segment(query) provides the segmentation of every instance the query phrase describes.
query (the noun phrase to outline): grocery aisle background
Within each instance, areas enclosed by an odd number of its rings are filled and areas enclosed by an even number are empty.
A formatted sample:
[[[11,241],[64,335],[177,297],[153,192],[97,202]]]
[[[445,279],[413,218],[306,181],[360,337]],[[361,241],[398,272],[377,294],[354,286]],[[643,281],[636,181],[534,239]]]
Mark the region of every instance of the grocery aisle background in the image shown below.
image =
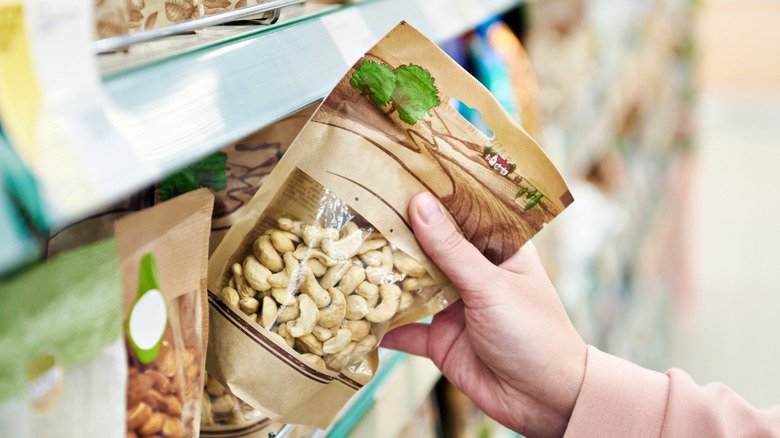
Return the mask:
[[[762,407],[780,403],[780,319],[777,315],[780,304],[780,229],[777,225],[780,202],[775,190],[780,184],[780,78],[780,57],[775,46],[780,37],[780,2],[773,0],[703,0],[699,6],[697,22],[697,86],[699,90],[695,133],[697,152],[691,183],[689,222],[691,285],[681,296],[670,342],[669,366],[679,367],[690,373],[700,385],[719,380],[729,385],[754,405]]]

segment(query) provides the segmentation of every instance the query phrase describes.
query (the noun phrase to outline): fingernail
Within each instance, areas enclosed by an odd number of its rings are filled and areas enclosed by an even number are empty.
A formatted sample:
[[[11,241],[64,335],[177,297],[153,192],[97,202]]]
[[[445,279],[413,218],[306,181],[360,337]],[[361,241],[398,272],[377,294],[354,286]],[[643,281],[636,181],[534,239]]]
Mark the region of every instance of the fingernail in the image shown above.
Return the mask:
[[[431,225],[435,225],[439,223],[444,219],[444,215],[435,197],[431,194],[426,192],[418,196],[417,203],[417,212],[421,220],[426,224]]]

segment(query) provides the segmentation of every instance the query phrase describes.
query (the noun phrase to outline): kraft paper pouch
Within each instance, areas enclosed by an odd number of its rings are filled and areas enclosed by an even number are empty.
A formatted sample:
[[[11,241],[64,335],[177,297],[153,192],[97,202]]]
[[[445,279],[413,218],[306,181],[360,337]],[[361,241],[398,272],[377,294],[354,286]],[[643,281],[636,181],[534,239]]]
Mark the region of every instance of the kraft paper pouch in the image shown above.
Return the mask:
[[[377,346],[386,330],[434,314],[458,299],[458,291],[422,251],[413,235],[407,213],[408,202],[417,192],[433,192],[467,239],[494,263],[502,263],[573,200],[562,178],[542,150],[478,82],[408,24],[400,24],[359,60],[328,96],[213,253],[209,262],[210,335],[207,371],[237,396],[275,421],[326,428],[346,401],[373,376],[377,365]],[[452,98],[480,111],[495,135],[489,139],[449,106]]]
[[[210,238],[210,252],[213,251],[232,225],[236,221],[244,207],[250,200],[268,177],[278,162],[309,119],[318,105],[309,105],[303,109],[221,150],[226,156],[226,188],[214,192],[215,204],[212,219],[212,232]]]
[[[163,436],[172,438],[198,436],[202,392],[204,383],[205,354],[208,327],[205,294],[208,242],[213,196],[207,189],[199,189],[153,207],[125,217],[115,223],[115,229],[124,292],[123,317],[128,363],[126,436]]]

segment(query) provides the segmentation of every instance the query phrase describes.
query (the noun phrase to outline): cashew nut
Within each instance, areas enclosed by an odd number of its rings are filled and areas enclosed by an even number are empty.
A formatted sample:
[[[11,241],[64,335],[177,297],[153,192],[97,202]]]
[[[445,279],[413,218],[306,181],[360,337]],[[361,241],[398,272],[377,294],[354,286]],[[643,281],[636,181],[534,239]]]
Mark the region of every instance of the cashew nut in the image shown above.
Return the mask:
[[[367,320],[373,323],[381,323],[389,321],[396,313],[400,305],[401,289],[396,285],[391,283],[389,284],[383,284],[379,286],[379,291],[380,303],[375,307],[370,309],[366,316]]]
[[[256,258],[265,266],[273,272],[278,272],[285,268],[282,258],[273,246],[271,242],[271,237],[268,235],[260,235],[253,244],[253,252]]]
[[[385,283],[392,279],[393,263],[393,255],[392,250],[389,246],[385,246],[382,250],[382,262],[379,268],[372,267],[366,268],[366,276],[369,282],[379,285],[380,284]]]
[[[206,382],[205,389],[208,393],[208,394],[212,395],[216,397],[223,395],[227,390],[215,379],[209,375]]]
[[[299,344],[299,349],[305,351],[321,356],[324,354],[323,343],[318,340],[312,333],[310,333],[300,337],[296,339],[296,343]]]
[[[234,288],[230,287],[224,287],[222,290],[222,296],[223,300],[233,307],[238,309],[239,305],[240,297],[238,293]]]
[[[229,393],[226,393],[212,400],[211,409],[214,414],[221,415],[225,415],[231,413],[237,405],[237,401],[235,398],[235,396]]]
[[[328,289],[335,286],[343,276],[350,268],[350,262],[338,262],[337,264],[329,268],[325,274],[320,280],[320,284],[323,288]]]
[[[280,310],[278,311],[276,319],[278,323],[283,324],[296,319],[300,316],[300,311],[297,299],[293,304],[282,306]]]
[[[381,266],[382,260],[382,252],[378,250],[371,250],[360,255],[360,258],[367,266],[376,268]]]
[[[233,276],[234,281],[236,285],[236,289],[240,296],[245,297],[253,297],[258,293],[247,284],[244,278],[242,265],[238,263],[234,263],[232,266]]]
[[[295,297],[291,291],[287,288],[271,288],[271,295],[280,305],[284,306],[293,305],[296,301]]]
[[[368,238],[368,239],[364,241],[358,249],[357,254],[364,254],[370,251],[376,250],[383,247],[387,245],[387,241],[383,238],[373,238],[373,232]]]
[[[427,272],[423,266],[416,260],[407,254],[401,251],[393,251],[393,264],[398,271],[408,276],[415,277],[420,277],[427,274]]]
[[[303,231],[303,226],[302,222],[298,221],[294,221],[288,218],[281,218],[276,222],[281,230],[292,233],[297,236],[301,238]]]
[[[268,277],[268,283],[274,288],[285,288],[289,286],[291,282],[294,282],[298,273],[299,265],[298,261],[291,252],[288,252],[283,255],[284,270],[273,274]]]
[[[332,258],[338,260],[348,260],[357,254],[363,239],[363,234],[359,227],[354,222],[350,222],[344,227],[345,231],[344,236],[338,240],[331,238],[327,238],[323,239],[321,245],[324,252]]]
[[[273,273],[269,269],[264,266],[252,255],[248,255],[245,259],[242,267],[243,269],[243,274],[246,281],[252,288],[258,291],[268,291],[271,287],[267,281],[268,277]]]
[[[335,265],[338,261],[331,258],[326,254],[319,249],[309,247],[303,244],[300,244],[293,253],[296,259],[301,260],[308,260],[306,259],[314,258],[327,267]]]
[[[371,327],[371,323],[363,319],[355,321],[346,320],[341,324],[341,328],[349,329],[352,333],[352,341],[358,341],[362,339],[368,335]]]
[[[298,338],[307,334],[311,333],[318,320],[318,315],[319,311],[316,305],[312,300],[309,295],[302,294],[298,296],[298,300],[300,312],[300,316],[296,319],[287,323],[287,331],[293,338]]]
[[[293,242],[284,231],[278,230],[271,230],[270,237],[272,245],[276,251],[280,254],[291,252],[295,250],[295,246]]]
[[[324,327],[316,324],[312,332],[315,337],[320,341],[323,342],[331,338],[333,335],[330,329]]]
[[[327,290],[321,287],[317,281],[311,269],[305,268],[305,276],[302,284],[301,285],[301,291],[311,297],[311,298],[318,308],[324,307],[330,304],[331,298]]]
[[[278,310],[276,302],[273,298],[265,296],[263,299],[261,314],[261,325],[268,330],[272,330],[271,329],[276,321]]]
[[[366,316],[369,310],[369,307],[367,303],[366,299],[359,295],[349,295],[346,299],[346,319],[355,321],[360,320]]]
[[[325,368],[326,366],[324,360],[319,356],[315,354],[310,353],[306,353],[301,355],[301,358],[305,361],[314,366],[319,367]]]
[[[346,301],[342,292],[335,288],[331,288],[328,292],[331,303],[327,307],[323,308],[319,311],[318,324],[325,328],[330,328],[338,326],[344,320],[346,313]]]
[[[241,311],[248,315],[256,313],[261,303],[256,299],[252,297],[242,297],[239,302],[239,307]]]
[[[228,287],[235,289],[236,287],[235,279],[231,276],[228,282]]]
[[[312,271],[316,277],[322,277],[327,271],[328,267],[326,266],[316,258],[310,258],[306,260],[307,267],[312,270]]]
[[[352,342],[345,347],[340,351],[336,353],[331,355],[327,355],[324,359],[326,363],[327,367],[335,371],[339,371],[344,368],[347,364],[350,356],[354,351],[356,347],[356,343]]]
[[[351,342],[352,334],[348,329],[339,329],[336,334],[336,335],[322,344],[322,351],[327,354],[334,354],[344,349]]]
[[[280,324],[277,329],[278,336],[282,338],[290,348],[293,348],[295,344],[295,339],[288,332],[285,324]]]
[[[399,309],[399,312],[403,312],[411,307],[414,301],[414,296],[409,292],[403,291],[401,297]]]
[[[358,285],[364,281],[366,277],[364,269],[360,266],[353,264],[341,278],[338,284],[338,288],[346,295],[349,295],[354,292]]]
[[[366,335],[362,340],[358,341],[355,349],[353,354],[363,354],[367,353],[373,349],[377,345],[378,339],[375,335]]]
[[[307,246],[314,248],[319,246],[323,239],[337,239],[339,234],[337,229],[331,228],[324,228],[314,225],[306,225],[303,229],[303,233],[302,237]]]
[[[411,277],[404,279],[402,286],[403,290],[409,292],[415,291],[427,287],[436,286],[436,282],[431,276],[426,274],[426,275],[417,278]]]
[[[272,341],[277,344],[281,346],[286,345],[293,349],[294,343],[294,338],[288,335],[286,338],[278,334],[277,332],[269,331],[266,336]]]
[[[378,301],[378,293],[379,287],[375,284],[364,281],[357,288],[357,294],[365,298],[369,307],[375,307]]]
[[[201,425],[213,425],[214,421],[212,412],[211,407],[211,399],[208,394],[204,392],[201,398]],[[132,437],[133,435],[128,434],[127,437],[128,438]]]

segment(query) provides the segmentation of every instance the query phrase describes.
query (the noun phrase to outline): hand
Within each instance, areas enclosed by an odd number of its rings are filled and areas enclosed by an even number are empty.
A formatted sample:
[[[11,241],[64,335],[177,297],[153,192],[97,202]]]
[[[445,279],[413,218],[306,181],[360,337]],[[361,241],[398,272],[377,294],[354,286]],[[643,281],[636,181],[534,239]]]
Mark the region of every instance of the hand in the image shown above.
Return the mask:
[[[414,197],[410,203],[409,212],[415,235],[425,251],[459,289],[462,299],[436,315],[431,324],[417,323],[399,327],[385,335],[381,346],[430,358],[451,383],[467,395],[482,411],[502,424],[526,436],[563,436],[579,392],[585,369],[586,345],[573,327],[531,243],[526,244],[520,251],[499,266],[495,266],[466,241],[443,213],[434,197],[426,192]]]

